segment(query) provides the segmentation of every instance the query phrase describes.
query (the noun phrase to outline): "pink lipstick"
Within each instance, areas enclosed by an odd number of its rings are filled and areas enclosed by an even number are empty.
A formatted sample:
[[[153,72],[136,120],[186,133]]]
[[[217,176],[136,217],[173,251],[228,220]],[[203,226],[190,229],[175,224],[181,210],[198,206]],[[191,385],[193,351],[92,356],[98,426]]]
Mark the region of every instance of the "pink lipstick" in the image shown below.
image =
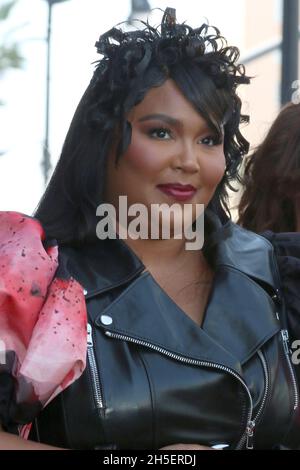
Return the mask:
[[[161,184],[157,185],[158,189],[159,189],[166,194],[170,196],[179,201],[186,201],[190,199],[195,195],[196,191],[197,191],[195,187],[191,185],[185,185],[178,183],[171,183],[169,184]]]

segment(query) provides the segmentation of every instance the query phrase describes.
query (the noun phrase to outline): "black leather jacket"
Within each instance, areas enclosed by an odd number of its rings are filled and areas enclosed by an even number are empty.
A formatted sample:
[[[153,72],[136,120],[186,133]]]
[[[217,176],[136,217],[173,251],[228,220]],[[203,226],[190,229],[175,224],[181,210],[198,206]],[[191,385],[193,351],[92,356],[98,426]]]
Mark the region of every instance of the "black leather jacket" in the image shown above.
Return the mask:
[[[85,287],[89,320],[87,368],[80,378],[50,403],[37,419],[31,437],[46,443],[76,449],[158,449],[172,443],[196,443],[210,446],[219,443],[229,444],[231,449],[251,448],[260,449],[279,448],[280,444],[293,449],[300,446],[300,429],[298,388],[289,354],[279,281],[272,245],[264,238],[242,229],[229,220],[224,226],[216,216],[209,215],[210,236],[204,248],[204,254],[214,267],[215,277],[201,328],[177,306],[144,268],[143,264],[122,240],[105,240],[81,249],[63,247],[60,256],[60,267],[68,271]]]

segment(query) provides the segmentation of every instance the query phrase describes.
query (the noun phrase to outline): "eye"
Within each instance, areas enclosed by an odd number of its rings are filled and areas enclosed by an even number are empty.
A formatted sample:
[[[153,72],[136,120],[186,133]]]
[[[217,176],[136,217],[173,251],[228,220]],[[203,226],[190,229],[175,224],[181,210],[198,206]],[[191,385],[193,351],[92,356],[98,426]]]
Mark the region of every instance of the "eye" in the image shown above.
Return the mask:
[[[216,136],[208,136],[204,138],[199,141],[205,145],[210,146],[214,146],[221,145],[223,143],[222,138],[220,138]]]
[[[171,133],[170,129],[164,128],[153,128],[151,129],[150,129],[149,133],[148,133],[150,137],[161,140],[167,140],[171,139]]]

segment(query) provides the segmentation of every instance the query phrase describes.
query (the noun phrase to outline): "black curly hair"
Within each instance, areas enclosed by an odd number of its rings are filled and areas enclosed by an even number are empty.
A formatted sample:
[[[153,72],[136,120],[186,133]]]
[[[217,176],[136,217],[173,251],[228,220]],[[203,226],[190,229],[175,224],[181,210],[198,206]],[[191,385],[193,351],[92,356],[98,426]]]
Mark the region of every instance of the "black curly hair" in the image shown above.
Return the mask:
[[[106,158],[112,145],[117,140],[116,164],[131,142],[131,127],[126,118],[131,108],[141,102],[149,89],[161,85],[169,78],[173,79],[181,91],[208,123],[209,127],[219,136],[224,128],[224,150],[226,161],[226,171],[210,204],[214,210],[227,209],[227,187],[232,189],[231,182],[238,179],[238,169],[244,154],[248,152],[249,145],[238,129],[242,122],[248,122],[248,116],[241,115],[241,101],[236,92],[237,85],[249,83],[243,64],[238,64],[239,48],[229,46],[217,28],[206,24],[194,29],[185,23],[179,24],[175,18],[175,10],[166,8],[160,27],[154,29],[149,23],[141,22],[143,28],[132,31],[124,31],[120,28],[115,27],[100,36],[95,45],[102,57],[96,64],[93,76],[76,110],[64,143],[61,156],[46,190],[34,215],[42,222],[48,235],[55,238],[62,244],[77,244],[95,239],[96,208],[103,200],[106,163]]]

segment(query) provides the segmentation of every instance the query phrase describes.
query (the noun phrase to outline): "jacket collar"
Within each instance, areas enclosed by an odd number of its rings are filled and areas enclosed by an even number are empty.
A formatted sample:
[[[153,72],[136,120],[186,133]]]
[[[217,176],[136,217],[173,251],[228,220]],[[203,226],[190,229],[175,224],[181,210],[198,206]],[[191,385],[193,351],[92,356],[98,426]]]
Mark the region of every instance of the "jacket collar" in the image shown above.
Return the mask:
[[[206,223],[209,224],[209,235],[207,241],[203,246],[204,253],[208,259],[212,259],[213,265],[216,267],[225,266],[230,267],[242,272],[272,291],[278,292],[279,287],[278,280],[273,278],[276,271],[273,246],[266,238],[245,229],[229,220],[222,225],[220,218],[213,212],[209,211],[206,216]]]
[[[217,270],[211,297],[208,303],[202,328],[198,326],[159,286],[149,272],[145,272],[131,283],[122,293],[99,312],[99,305],[96,299],[91,299],[89,306],[90,319],[110,336],[115,334],[117,338],[138,343],[162,352],[175,359],[189,358],[191,365],[214,365],[225,366],[242,375],[241,365],[247,361],[266,341],[279,331],[280,325],[277,319],[269,296],[253,282],[249,282],[248,278],[237,271],[233,273],[223,267]]]
[[[60,277],[67,277],[70,275],[76,278],[85,290],[86,299],[93,296],[118,287],[125,284],[139,275],[145,268],[138,256],[130,249],[122,239],[105,239],[89,244],[79,248],[66,246],[61,247],[59,251],[59,273]]]
[[[59,253],[60,276],[70,274],[78,280],[87,292],[86,299],[96,295],[123,285],[137,277],[145,268],[141,260],[122,239],[115,239],[98,240],[94,243],[78,248],[65,246],[60,248]],[[274,291],[279,287],[275,283],[272,272],[273,264],[273,249],[271,243],[264,238],[240,227],[229,220],[222,223],[220,218],[210,210],[205,211],[205,229],[206,235],[203,252],[206,257],[214,267],[226,266],[240,271]]]
[[[205,362],[224,365],[240,373],[239,361],[227,350],[222,347],[222,343],[212,337],[179,308],[158,284],[149,272],[145,272],[131,283],[118,297],[99,313],[99,307],[96,301],[91,300],[89,304],[89,313],[96,325],[105,331],[108,335],[115,334],[122,340],[122,337],[128,341],[133,341],[162,352],[175,359],[186,358],[193,361]],[[106,325],[106,318],[110,319],[110,324]]]
[[[215,268],[215,275],[210,297],[207,304],[203,324],[201,328],[177,305],[157,283],[149,272],[141,273],[146,268],[141,261],[122,239],[104,240],[80,249],[65,247],[60,250],[60,270],[65,271],[65,275],[75,277],[87,291],[86,297],[89,301],[89,315],[91,320],[106,331],[127,337],[134,341],[144,342],[151,347],[163,349],[175,358],[181,356],[194,360],[226,366],[241,374],[241,365],[266,341],[280,329],[271,298],[265,291],[267,285],[269,290],[275,288],[272,273],[272,245],[263,238],[240,228],[229,220],[224,224],[213,214],[206,213],[208,236],[202,251]],[[122,291],[112,301],[105,297],[102,304],[95,295],[106,292],[123,285]],[[113,320],[109,326],[103,320],[103,315]]]

